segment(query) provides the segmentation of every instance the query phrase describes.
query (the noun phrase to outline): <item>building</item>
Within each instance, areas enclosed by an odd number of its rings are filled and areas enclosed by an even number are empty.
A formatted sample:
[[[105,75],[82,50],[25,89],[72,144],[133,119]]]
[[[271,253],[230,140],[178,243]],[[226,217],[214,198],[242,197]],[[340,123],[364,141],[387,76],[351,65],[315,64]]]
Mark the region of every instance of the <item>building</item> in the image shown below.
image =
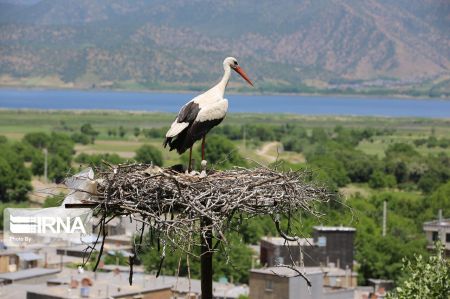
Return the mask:
[[[39,256],[43,256],[42,265],[45,268],[63,269],[63,267],[70,265],[79,264],[83,264],[83,257],[75,257],[64,255],[57,255],[57,249],[53,247],[44,247],[36,251],[41,255]]]
[[[263,237],[260,241],[260,261],[261,265],[265,266],[270,267],[274,266],[278,264],[291,264],[290,256],[292,256],[295,262],[298,263],[300,259],[300,248],[296,241],[287,241],[281,237]],[[313,238],[309,238],[307,239],[300,239],[299,241],[303,251],[309,250],[305,248],[313,246],[314,242]]]
[[[178,298],[201,299],[201,289],[200,280],[171,276],[161,276],[157,278],[153,275],[145,274],[137,268],[133,276],[133,284],[129,285],[129,273],[125,267],[119,266],[112,270],[108,266],[107,272],[99,271],[95,272],[89,271],[81,271],[66,268],[62,270],[35,268],[17,272],[0,275],[0,282],[8,281],[0,285],[0,299],[61,299],[78,298],[89,295],[89,298],[104,299],[114,298],[119,299],[171,299]],[[215,299],[236,299],[241,295],[248,295],[250,289],[245,285],[236,285],[229,283],[213,282],[213,294]]]
[[[336,226],[338,227],[316,226],[313,229],[313,238],[304,238],[299,240],[301,246],[296,242],[286,242],[283,238],[277,237],[264,237],[260,243],[260,261],[262,265],[270,267],[280,264],[291,264],[291,255],[295,263],[300,264],[301,257],[300,248],[301,247],[303,258],[303,262],[306,267],[312,267],[333,265],[342,269],[353,268],[354,250],[354,240],[356,229],[351,227]]]
[[[393,280],[377,279],[369,279],[369,285],[372,286],[373,290],[372,294],[375,295],[372,297],[379,298],[383,298],[386,296],[386,292],[392,290],[393,290],[395,285]]]
[[[423,227],[428,243],[427,249],[434,250],[435,246],[434,243],[439,240],[440,240],[445,247],[445,253],[448,258],[450,255],[450,219],[444,219],[443,220],[441,216],[440,219],[427,222],[423,223]]]
[[[29,250],[25,250],[18,248],[11,249],[6,249],[0,250],[0,273],[13,272],[24,269],[34,268],[39,266],[39,261],[43,260],[43,256],[39,255],[34,252]]]
[[[301,272],[312,282],[309,288],[304,277],[296,276],[296,272],[288,268],[282,267],[272,267],[262,269],[252,269],[250,273],[250,283],[249,281],[250,291],[249,298],[254,299],[345,299],[353,299],[355,295],[356,281],[357,274],[348,270],[347,271],[336,268],[326,268],[314,267],[296,268]]]

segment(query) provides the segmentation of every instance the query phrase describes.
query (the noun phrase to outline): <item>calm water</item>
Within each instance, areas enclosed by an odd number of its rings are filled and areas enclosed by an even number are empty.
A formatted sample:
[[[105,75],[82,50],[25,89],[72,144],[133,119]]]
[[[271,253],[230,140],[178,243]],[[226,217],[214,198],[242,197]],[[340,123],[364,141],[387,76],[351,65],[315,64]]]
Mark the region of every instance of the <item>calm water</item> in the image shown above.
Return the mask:
[[[308,115],[348,115],[371,116],[420,117],[443,118],[450,118],[450,101],[437,99],[396,99],[381,97],[377,98],[321,96],[315,96],[243,95],[227,94],[226,97],[229,101],[229,112],[268,113],[288,113]],[[86,110],[91,109],[103,110],[107,109],[116,110],[132,110],[166,112],[177,112],[183,104],[196,95],[196,93],[189,94],[99,91],[59,90],[22,90],[0,89],[0,108],[11,108],[18,109],[22,108],[67,110],[80,109]]]

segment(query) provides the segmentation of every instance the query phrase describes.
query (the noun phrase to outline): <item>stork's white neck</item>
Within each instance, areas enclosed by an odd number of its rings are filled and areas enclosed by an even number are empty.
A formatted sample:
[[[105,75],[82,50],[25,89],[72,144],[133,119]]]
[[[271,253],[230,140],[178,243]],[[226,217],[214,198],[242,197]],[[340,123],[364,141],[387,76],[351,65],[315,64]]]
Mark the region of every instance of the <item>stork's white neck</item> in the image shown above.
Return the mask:
[[[222,98],[230,78],[231,74],[231,68],[229,64],[224,64],[224,74],[221,80],[217,85],[217,86],[219,90],[222,94]]]

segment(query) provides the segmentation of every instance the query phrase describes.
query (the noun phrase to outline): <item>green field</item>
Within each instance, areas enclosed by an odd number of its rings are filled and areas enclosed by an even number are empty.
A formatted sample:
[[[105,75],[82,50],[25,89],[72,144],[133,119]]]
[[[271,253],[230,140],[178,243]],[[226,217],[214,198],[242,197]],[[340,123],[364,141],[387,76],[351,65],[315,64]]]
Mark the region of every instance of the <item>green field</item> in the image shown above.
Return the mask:
[[[418,131],[405,133],[399,132],[391,136],[378,136],[374,137],[372,142],[370,141],[363,141],[359,144],[357,148],[363,151],[368,154],[372,155],[376,155],[380,158],[384,158],[384,152],[388,147],[391,144],[400,142],[404,143],[413,144],[414,139],[423,138],[427,138],[431,133],[431,131],[426,132]],[[425,145],[416,147],[416,150],[420,153],[424,155],[432,154],[433,155],[443,152],[450,154],[450,148],[444,149],[437,147],[429,148]],[[447,132],[446,128],[442,128],[442,132],[441,137],[449,136],[450,132]]]
[[[99,131],[106,134],[107,128],[123,126],[129,130],[135,127],[146,128],[169,126],[176,114],[145,112],[93,111],[45,111],[23,110],[0,110],[0,134],[10,134],[20,139],[21,134],[36,131],[48,131],[61,130],[63,126],[77,131],[82,123],[90,123]],[[334,116],[308,116],[284,114],[257,114],[235,113],[228,115],[222,124],[237,124],[262,123],[281,124],[295,122],[307,128],[321,127],[326,128],[333,128],[338,125],[353,128],[389,128],[397,130],[402,133],[402,138],[427,137],[433,128],[436,136],[450,136],[450,119],[401,118]]]

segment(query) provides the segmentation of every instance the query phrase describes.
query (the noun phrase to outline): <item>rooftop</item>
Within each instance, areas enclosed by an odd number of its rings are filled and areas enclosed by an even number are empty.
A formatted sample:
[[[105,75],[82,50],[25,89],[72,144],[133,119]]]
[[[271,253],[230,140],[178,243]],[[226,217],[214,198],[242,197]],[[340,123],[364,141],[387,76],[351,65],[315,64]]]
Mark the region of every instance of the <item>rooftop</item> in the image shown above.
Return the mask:
[[[69,287],[71,280],[76,280],[79,284],[83,278],[87,278],[91,280],[92,284],[90,288],[90,298],[110,298],[110,297],[131,295],[143,293],[147,293],[171,288],[171,284],[165,280],[159,279],[151,279],[150,276],[145,276],[139,273],[135,273],[133,277],[133,285],[129,286],[128,273],[100,272],[85,271],[81,273],[77,270],[73,269],[64,269],[57,278],[52,278],[47,281],[51,286],[41,285],[29,290],[34,293],[45,295],[49,295],[58,296],[64,298],[72,298],[80,293],[80,285],[74,289]]]
[[[393,280],[377,279],[373,278],[369,278],[368,280],[370,283],[377,284],[391,283],[395,283],[394,282]]]
[[[144,287],[135,285],[122,285],[102,284],[97,283],[90,287],[89,294],[90,294],[89,298],[104,299],[116,297],[131,297],[135,295],[163,290],[170,290],[171,286],[170,285],[148,286]],[[33,293],[41,295],[47,295],[52,298],[56,297],[61,298],[79,298],[80,291],[79,287],[74,289],[68,287],[64,285],[48,286],[44,285],[40,285],[29,289],[27,293]]]
[[[22,270],[14,272],[2,273],[0,273],[0,279],[2,279],[14,281],[28,279],[42,276],[56,274],[60,272],[60,270],[58,269],[35,268],[29,268],[31,269]]]
[[[80,291],[79,287],[74,289],[67,288],[72,278],[79,281],[84,278],[89,278],[92,282],[90,293],[92,298],[106,298],[120,295],[145,293],[169,288],[180,294],[195,293],[199,294],[201,292],[200,281],[195,279],[190,279],[184,277],[166,276],[163,275],[157,278],[153,275],[149,275],[135,272],[133,276],[133,286],[129,285],[128,277],[128,272],[106,272],[99,272],[85,271],[81,273],[74,269],[64,269],[57,277],[47,280],[52,286],[42,284],[29,289],[31,292],[47,295],[58,295],[63,298],[78,295]],[[231,284],[214,282],[214,296],[219,297],[223,297],[225,293],[228,298],[236,298],[243,294],[248,294],[248,288],[246,285],[238,286]]]
[[[340,277],[349,274],[352,276],[357,276],[357,273],[335,267],[296,267],[296,269],[303,273],[307,275],[321,273],[325,274],[328,276],[336,276]],[[256,273],[275,275],[293,276],[297,274],[295,271],[286,267],[270,267],[266,268],[256,269],[251,269],[251,272]]]
[[[267,268],[255,269],[251,269],[250,272],[253,273],[267,274],[272,275],[291,276],[295,276],[297,273],[293,270],[289,268],[285,267],[269,267]],[[303,273],[307,275],[323,273],[323,271],[322,271],[316,267],[306,267],[302,268],[300,267],[296,267],[296,269]]]
[[[82,253],[85,252],[89,252],[89,245],[87,244],[82,244],[78,245],[72,246],[57,247],[57,250],[62,251],[74,252],[78,252]],[[105,251],[109,250],[118,251],[123,250],[128,251],[126,250],[131,250],[131,245],[118,245],[109,243],[105,243],[104,245],[104,249]],[[99,251],[102,244],[98,243],[92,247],[95,247],[95,251]]]
[[[42,256],[37,254],[33,252],[19,252],[21,253],[17,253],[17,257],[18,256],[20,260],[27,261],[32,261],[44,259],[43,258]]]
[[[27,298],[26,294],[28,290],[32,289],[37,285],[33,285],[23,284],[21,283],[19,288],[16,284],[9,284],[1,286],[0,287],[0,298],[5,299],[18,299]]]
[[[104,272],[111,272],[116,270],[116,269],[120,272],[129,273],[130,268],[129,266],[113,265],[101,265],[103,266],[99,266],[99,270],[103,271]],[[134,274],[139,273],[144,273],[144,267],[142,266],[133,266],[133,272]]]
[[[348,232],[352,232],[356,231],[356,229],[352,227],[338,226],[324,226],[320,225],[322,226],[314,226],[313,228],[318,231],[339,231]]]
[[[124,234],[120,235],[117,235],[107,236],[105,240],[105,242],[113,243],[114,242],[125,242],[132,243],[132,240],[133,236],[131,235]]]
[[[298,242],[296,241],[286,241],[284,238],[280,237],[262,237],[261,240],[265,241],[274,245],[281,246],[285,245],[294,246],[298,246]],[[311,246],[315,243],[314,242],[313,238],[301,238],[300,240],[299,238],[300,246]]]
[[[161,278],[169,282],[173,285],[173,290],[178,293],[183,294],[193,293],[197,294],[201,294],[201,285],[200,280],[194,279],[189,280],[189,279],[185,277],[163,276]],[[247,285],[236,285],[229,283],[225,283],[213,282],[213,296],[221,298],[226,296],[226,298],[237,298],[241,295],[249,295],[249,289]]]
[[[29,254],[35,253],[33,252],[36,250],[32,250],[28,248],[27,249],[16,247],[11,247],[9,248],[0,250],[0,256],[9,255]]]
[[[443,228],[450,228],[450,219],[443,219],[439,220],[436,220],[425,222],[423,226],[424,226],[424,228],[438,227]]]

